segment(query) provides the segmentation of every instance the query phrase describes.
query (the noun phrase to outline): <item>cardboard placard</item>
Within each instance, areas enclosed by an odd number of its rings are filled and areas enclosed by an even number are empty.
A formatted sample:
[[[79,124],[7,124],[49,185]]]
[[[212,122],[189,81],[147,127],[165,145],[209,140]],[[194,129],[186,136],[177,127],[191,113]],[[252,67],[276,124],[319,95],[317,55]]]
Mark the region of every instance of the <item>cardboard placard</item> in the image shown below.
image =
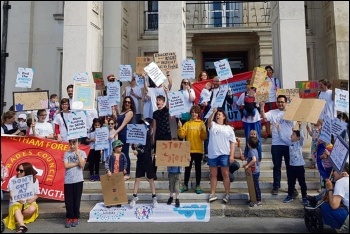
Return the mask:
[[[290,103],[293,98],[300,98],[299,93],[299,89],[297,88],[293,88],[295,89],[277,89],[276,94],[276,98],[280,95],[285,95],[287,98],[287,106]]]
[[[307,122],[316,124],[321,114],[326,103],[325,100],[315,99],[309,99],[293,98],[284,115],[283,119],[292,121],[296,121]]]
[[[264,81],[257,87],[255,97],[255,102],[257,103],[264,102],[269,100],[270,90],[270,83],[268,81]]]
[[[319,81],[315,81],[311,80],[312,81],[295,81],[295,87],[299,89],[299,94],[300,98],[317,98],[319,90]]]
[[[248,188],[249,195],[249,199],[252,201],[250,202],[257,203],[257,200],[255,191],[255,187],[253,179],[253,177],[252,173],[251,168],[247,168],[249,169],[245,170],[246,179]]]
[[[153,63],[153,57],[136,57],[136,74],[141,75],[142,75],[143,72],[144,74],[144,68],[150,64],[152,61]]]
[[[111,177],[109,177],[106,175],[101,175],[100,178],[102,190],[104,201],[105,206],[118,205],[123,204],[127,204],[128,200],[126,191],[125,186],[124,176],[122,172],[118,172],[120,173],[113,173]]]
[[[251,79],[250,85],[257,88],[258,87],[265,81],[267,74],[266,70],[262,67],[255,67],[252,74]]]
[[[93,80],[96,85],[96,90],[103,90],[105,89],[105,85],[102,72],[92,72]]]
[[[161,70],[169,69],[170,70],[179,68],[178,67],[178,65],[175,52],[170,52],[168,53],[155,53],[154,56],[154,61]]]
[[[335,98],[335,91],[336,87],[338,89],[347,90],[348,92],[349,88],[349,80],[332,80],[332,89],[333,93],[332,91],[333,96],[332,97],[334,101]]]
[[[49,109],[49,91],[47,90],[42,90],[38,91],[29,91],[17,92],[13,92],[13,101],[15,109],[15,111],[26,111],[44,109]]]
[[[157,140],[156,145],[156,166],[189,166],[190,160],[190,142],[188,141],[161,141]]]

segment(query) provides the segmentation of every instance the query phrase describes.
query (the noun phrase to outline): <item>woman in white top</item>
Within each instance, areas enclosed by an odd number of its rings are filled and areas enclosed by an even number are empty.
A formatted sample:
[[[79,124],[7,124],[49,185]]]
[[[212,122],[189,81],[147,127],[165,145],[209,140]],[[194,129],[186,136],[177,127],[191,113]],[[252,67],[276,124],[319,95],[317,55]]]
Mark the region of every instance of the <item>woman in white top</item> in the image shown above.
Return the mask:
[[[194,90],[191,88],[191,84],[189,80],[187,79],[182,79],[179,92],[180,91],[181,91],[184,97],[185,110],[184,108],[185,113],[182,113],[176,121],[177,123],[180,118],[182,125],[183,125],[188,121],[191,119],[190,110],[193,105],[194,101],[196,97]]]
[[[208,120],[209,134],[208,157],[208,163],[210,170],[210,181],[211,193],[209,197],[209,202],[217,201],[217,197],[215,194],[217,184],[217,180],[218,166],[220,166],[225,190],[225,195],[223,199],[224,203],[228,203],[230,198],[229,191],[230,193],[229,165],[234,162],[234,158],[236,138],[232,127],[228,123],[227,116],[224,110],[221,109],[219,110],[215,107],[213,111]],[[214,117],[216,122],[213,121]]]
[[[63,98],[60,103],[60,106],[61,112],[55,116],[55,118],[53,122],[55,125],[55,133],[57,136],[57,140],[60,142],[68,142],[67,136],[68,130],[68,121],[67,123],[69,112],[70,114],[70,108],[69,99],[67,98]]]
[[[23,136],[24,134],[24,133],[20,131],[18,123],[16,121],[16,112],[12,111],[8,111],[4,113],[1,120],[1,135],[5,134],[14,135],[19,135]]]
[[[322,80],[319,80],[319,85],[320,91],[318,95],[318,99],[321,99],[326,101],[323,111],[320,116],[319,119],[324,119],[324,115],[326,115],[332,119],[333,119],[334,115],[334,110],[333,112],[334,106],[332,98],[332,90],[330,89],[332,85],[331,84],[328,80],[324,79],[320,79]]]
[[[37,111],[37,115],[38,121],[31,124],[31,127],[29,135],[32,135],[36,137],[43,138],[53,139],[54,137],[53,127],[51,123],[46,122],[47,113],[45,109],[41,109]]]

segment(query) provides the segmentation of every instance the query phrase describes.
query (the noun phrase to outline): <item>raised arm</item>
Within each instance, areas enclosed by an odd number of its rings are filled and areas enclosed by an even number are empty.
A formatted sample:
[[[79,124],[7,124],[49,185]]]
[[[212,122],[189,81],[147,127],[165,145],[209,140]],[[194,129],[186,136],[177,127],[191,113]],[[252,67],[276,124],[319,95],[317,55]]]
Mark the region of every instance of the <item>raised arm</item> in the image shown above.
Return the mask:
[[[212,114],[209,116],[208,121],[208,127],[211,128],[212,126],[212,122],[215,115],[217,111],[217,108],[215,107],[214,106]]]

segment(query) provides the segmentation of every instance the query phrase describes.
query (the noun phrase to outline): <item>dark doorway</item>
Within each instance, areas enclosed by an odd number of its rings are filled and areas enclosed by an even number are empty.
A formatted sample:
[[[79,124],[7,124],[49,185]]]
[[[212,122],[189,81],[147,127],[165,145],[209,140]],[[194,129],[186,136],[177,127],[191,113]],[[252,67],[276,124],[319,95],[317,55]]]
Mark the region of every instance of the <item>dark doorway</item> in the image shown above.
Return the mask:
[[[204,52],[202,53],[203,59],[203,67],[205,71],[209,74],[210,78],[212,78],[217,75],[216,70],[214,64],[214,62],[227,58],[230,64],[231,70],[233,75],[245,72],[249,71],[248,70],[248,51],[231,51],[229,52]]]

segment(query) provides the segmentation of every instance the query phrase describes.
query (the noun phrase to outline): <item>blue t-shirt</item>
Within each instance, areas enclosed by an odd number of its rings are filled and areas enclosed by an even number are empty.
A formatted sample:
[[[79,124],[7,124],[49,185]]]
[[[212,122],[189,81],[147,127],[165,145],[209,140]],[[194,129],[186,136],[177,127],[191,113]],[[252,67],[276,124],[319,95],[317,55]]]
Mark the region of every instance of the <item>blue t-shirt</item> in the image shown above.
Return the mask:
[[[254,155],[256,159],[255,165],[251,168],[253,168],[255,166],[255,170],[253,169],[253,174],[259,173],[260,171],[260,164],[259,160],[258,153],[257,149],[249,149],[248,153],[247,162],[248,163],[249,163],[252,161]]]

